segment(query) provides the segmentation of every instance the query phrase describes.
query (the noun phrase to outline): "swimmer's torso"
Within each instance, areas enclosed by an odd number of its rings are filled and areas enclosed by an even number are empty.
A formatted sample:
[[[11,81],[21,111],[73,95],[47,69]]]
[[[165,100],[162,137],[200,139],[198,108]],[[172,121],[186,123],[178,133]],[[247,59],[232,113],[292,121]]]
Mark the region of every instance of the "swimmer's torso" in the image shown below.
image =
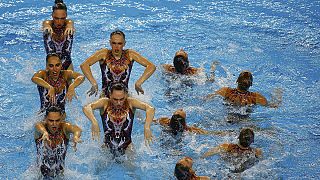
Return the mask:
[[[134,61],[131,61],[129,55],[129,50],[124,50],[123,49],[121,58],[117,60],[112,54],[111,50],[107,50],[107,54],[106,57],[100,65],[101,72],[102,76],[102,88],[104,93],[106,97],[109,97],[108,90],[110,86],[114,83],[120,82],[124,84],[128,87],[128,84],[133,64]]]
[[[69,144],[69,140],[66,136],[61,128],[59,128],[55,134],[50,134],[49,132],[49,138],[51,142],[42,141],[41,137],[35,140],[36,144],[38,158],[37,160],[40,167],[41,172],[44,177],[55,177],[62,174],[64,170],[65,159],[67,148],[68,142]]]
[[[62,109],[64,112],[65,110],[65,98],[67,91],[68,85],[67,81],[64,76],[64,72],[65,71],[61,70],[59,76],[57,80],[53,80],[52,78],[48,76],[48,71],[46,74],[44,80],[53,87],[54,87],[56,96],[56,103],[55,105]],[[41,111],[43,111],[45,110],[52,105],[52,104],[47,96],[49,90],[41,86],[37,86],[39,91],[41,107]]]
[[[247,92],[241,92],[236,89],[237,88],[231,89],[233,88],[228,88],[225,94],[225,100],[231,104],[231,105],[242,106],[251,105],[255,105],[256,103],[256,94],[253,92],[245,91]]]
[[[119,107],[115,107],[112,103],[109,103],[103,115],[102,116],[102,122],[104,130],[105,136],[105,141],[104,139],[105,144],[109,147],[111,151],[119,151],[123,153],[126,148],[127,148],[130,143],[131,145],[131,135],[133,123],[133,113],[129,106],[128,102],[125,102],[123,106]]]
[[[55,29],[53,34],[52,32],[52,36],[48,33],[44,33],[43,37],[44,39],[44,43],[45,49],[47,54],[54,53],[58,54],[61,60],[63,69],[65,70],[68,69],[68,68],[72,62],[71,57],[71,52],[73,40],[73,35],[64,35],[64,27],[63,29],[56,30]]]

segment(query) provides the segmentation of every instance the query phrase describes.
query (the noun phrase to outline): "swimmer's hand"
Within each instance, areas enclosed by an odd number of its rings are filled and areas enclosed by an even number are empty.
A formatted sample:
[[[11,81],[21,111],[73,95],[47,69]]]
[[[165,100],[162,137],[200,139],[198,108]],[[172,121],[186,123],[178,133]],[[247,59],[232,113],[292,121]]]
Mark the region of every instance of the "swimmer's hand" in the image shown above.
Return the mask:
[[[92,125],[91,129],[92,133],[92,140],[96,140],[96,138],[99,142],[100,138],[100,129],[98,124],[96,123],[98,122],[93,122]]]
[[[144,132],[145,144],[148,145],[152,142],[153,138],[152,132],[151,132],[150,128],[145,127],[144,130]]]
[[[135,89],[138,95],[139,95],[139,91],[141,94],[144,94],[144,90],[142,88],[140,83],[136,82],[135,85]]]
[[[75,89],[72,83],[68,88],[68,90],[66,94],[66,98],[68,102],[71,102],[74,95],[76,98],[75,94],[76,96],[75,91]]]
[[[88,91],[87,92],[88,95],[90,96],[94,94],[95,94],[96,97],[98,93],[98,86],[99,85],[95,84],[93,85],[92,85],[91,89]]]
[[[49,145],[51,142],[50,138],[49,140],[49,135],[47,131],[45,131],[42,135],[41,139],[44,143],[44,141],[48,141]]]
[[[73,35],[75,33],[75,29],[73,27],[69,27],[67,26],[64,32],[64,35],[67,35],[65,36],[69,35]]]
[[[77,146],[76,148],[77,143],[82,143],[82,141],[79,136],[74,136],[73,138],[73,142],[72,147],[74,151],[77,151]]]
[[[50,86],[47,96],[48,97],[50,102],[53,103],[55,103],[55,89],[51,86]]]

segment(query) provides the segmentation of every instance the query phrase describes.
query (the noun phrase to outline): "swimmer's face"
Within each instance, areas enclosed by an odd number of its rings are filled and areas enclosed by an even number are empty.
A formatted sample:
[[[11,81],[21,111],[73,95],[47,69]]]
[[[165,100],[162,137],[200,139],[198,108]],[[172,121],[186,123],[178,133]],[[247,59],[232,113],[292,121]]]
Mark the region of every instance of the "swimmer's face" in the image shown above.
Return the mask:
[[[123,106],[126,100],[127,96],[127,94],[122,90],[113,90],[111,94],[110,95],[110,99],[112,103],[116,106]]]
[[[109,41],[110,43],[111,49],[112,47],[112,52],[114,56],[121,56],[122,51],[125,45],[125,41],[122,35],[118,34],[114,34]]]
[[[61,113],[59,112],[49,112],[45,120],[45,121],[47,125],[47,127],[50,132],[50,133],[54,133],[57,132],[57,131],[61,124]]]
[[[60,58],[56,56],[53,56],[49,57],[47,64],[47,69],[49,72],[49,76],[53,77],[54,78],[58,78],[61,70],[62,68],[62,64],[60,59],[58,59]]]
[[[57,28],[63,28],[65,25],[67,16],[67,12],[66,11],[61,9],[56,9],[58,10],[54,10],[52,14],[53,22],[54,26]]]

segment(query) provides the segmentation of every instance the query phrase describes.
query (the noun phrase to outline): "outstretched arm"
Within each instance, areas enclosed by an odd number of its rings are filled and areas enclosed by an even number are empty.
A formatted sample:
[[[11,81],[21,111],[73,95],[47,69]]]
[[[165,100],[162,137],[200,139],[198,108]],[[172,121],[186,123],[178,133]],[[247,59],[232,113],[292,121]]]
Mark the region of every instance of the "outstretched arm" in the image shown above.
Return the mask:
[[[220,95],[220,96],[225,97],[225,95],[227,91],[229,88],[228,87],[224,87],[218,90],[213,93],[206,96],[205,97],[205,98],[203,99],[208,100]]]
[[[43,70],[39,70],[41,71],[36,72],[33,76],[31,80],[36,84],[45,88],[48,89],[48,93],[47,96],[48,96],[50,101],[53,102],[55,102],[55,89],[48,83],[44,80],[44,77],[46,73],[47,72]]]
[[[155,120],[153,120],[154,123],[158,123],[163,126],[168,126],[170,121],[171,120],[167,117],[163,117]]]
[[[281,88],[278,88],[274,89],[272,94],[270,102],[268,102],[267,106],[273,108],[277,108],[281,105],[282,101],[283,90]]]
[[[95,94],[95,97],[98,93],[98,87],[97,83],[92,74],[90,67],[91,66],[97,62],[101,60],[105,59],[105,57],[108,52],[108,50],[106,49],[102,49],[95,52],[95,53],[83,62],[80,66],[81,69],[84,75],[89,81],[91,83],[92,87],[88,92],[89,96]]]
[[[73,140],[72,140],[74,144],[73,143],[73,148],[75,152],[77,149],[76,147],[77,143],[81,143],[83,141],[79,138],[81,137],[81,132],[82,132],[81,128],[76,125],[73,125],[69,123],[65,123],[64,122],[63,127],[64,132],[68,137],[71,132],[73,135]]]
[[[66,74],[68,80],[70,80],[74,79],[74,81],[69,85],[67,94],[66,95],[67,100],[70,101],[71,101],[73,96],[75,96],[75,88],[79,86],[84,80],[85,79],[83,75],[79,73],[75,72],[71,70],[65,70]]]
[[[92,132],[92,138],[93,140],[98,139],[99,141],[100,137],[100,129],[97,121],[93,113],[93,110],[98,109],[103,109],[106,104],[108,103],[108,99],[106,98],[101,98],[83,107],[83,111],[86,116],[90,121],[92,124],[91,130]]]
[[[134,60],[146,68],[144,72],[141,77],[137,80],[135,84],[135,88],[138,94],[140,93],[144,94],[144,91],[141,86],[154,72],[156,70],[156,66],[148,60],[142,56],[138,53],[132,50],[129,51],[129,52],[132,59]]]
[[[150,126],[152,122],[154,117],[155,109],[150,105],[137,99],[128,97],[128,100],[132,107],[133,108],[141,109],[146,111],[146,118],[144,127],[144,131],[145,143],[149,144],[152,140],[152,133],[150,129]]]
[[[213,155],[218,154],[224,151],[225,151],[225,150],[228,146],[228,144],[222,144],[218,146],[211,149],[201,156],[201,158],[205,158]]]

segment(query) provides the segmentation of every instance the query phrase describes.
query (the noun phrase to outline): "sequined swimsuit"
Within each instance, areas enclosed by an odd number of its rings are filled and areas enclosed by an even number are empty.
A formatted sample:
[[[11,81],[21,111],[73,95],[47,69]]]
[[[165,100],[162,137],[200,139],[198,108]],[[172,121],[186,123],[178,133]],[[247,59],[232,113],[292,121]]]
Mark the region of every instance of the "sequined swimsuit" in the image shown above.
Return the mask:
[[[68,84],[63,75],[65,71],[61,70],[58,78],[56,81],[49,77],[48,71],[44,80],[48,83],[53,87],[54,87],[56,95],[56,102],[55,106],[58,106],[64,113],[65,109],[65,98],[67,91]],[[44,111],[53,104],[50,101],[48,96],[47,98],[48,90],[48,89],[38,85],[38,89],[40,98],[40,105],[41,103],[40,111],[42,112]]]
[[[45,179],[51,179],[63,174],[65,162],[66,153],[69,140],[63,132],[63,131],[60,127],[55,134],[51,134],[49,130],[46,131],[49,132],[49,138],[52,142],[50,144],[42,141],[41,137],[35,140],[37,151],[37,162],[40,168],[41,173]]]
[[[255,105],[256,103],[256,94],[252,92],[247,91],[245,92],[241,92],[236,89],[237,88],[233,89],[229,88],[228,89],[225,95],[225,100],[232,104],[233,105],[242,106],[251,105]]]
[[[108,107],[105,111],[102,116],[102,122],[105,135],[104,143],[105,141],[105,143],[110,149],[113,154],[124,154],[125,151],[128,146],[131,142],[131,136],[133,123],[134,115],[132,111],[129,107],[128,102],[124,102],[126,103],[122,106],[120,107],[116,107],[110,103],[109,103]]]
[[[44,33],[43,36],[45,49],[47,54],[54,53],[58,54],[61,60],[62,64],[63,70],[67,70],[70,65],[72,62],[71,57],[71,53],[73,41],[73,35],[69,35],[65,36],[60,34],[63,34],[64,32],[64,28],[60,29],[55,29],[54,34],[53,32],[52,36],[48,33]],[[62,35],[60,37],[56,34]]]
[[[113,83],[121,82],[127,86],[128,88],[128,84],[133,64],[134,61],[130,61],[129,54],[128,50],[124,50],[123,49],[121,58],[118,60],[116,60],[111,51],[108,51],[107,57],[104,61],[104,62],[100,64],[100,66],[102,77],[102,89],[106,97],[109,97],[108,89],[110,88]]]

